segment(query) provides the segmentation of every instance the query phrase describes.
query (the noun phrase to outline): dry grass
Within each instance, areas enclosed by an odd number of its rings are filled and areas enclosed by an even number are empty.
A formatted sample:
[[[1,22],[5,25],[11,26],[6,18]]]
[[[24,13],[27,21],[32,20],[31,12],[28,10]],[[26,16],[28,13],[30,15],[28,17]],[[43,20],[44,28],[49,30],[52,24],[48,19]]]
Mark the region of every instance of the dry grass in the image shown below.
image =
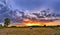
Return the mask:
[[[2,28],[4,29],[0,29],[0,35],[60,35],[60,28],[35,28],[29,29],[31,28]]]

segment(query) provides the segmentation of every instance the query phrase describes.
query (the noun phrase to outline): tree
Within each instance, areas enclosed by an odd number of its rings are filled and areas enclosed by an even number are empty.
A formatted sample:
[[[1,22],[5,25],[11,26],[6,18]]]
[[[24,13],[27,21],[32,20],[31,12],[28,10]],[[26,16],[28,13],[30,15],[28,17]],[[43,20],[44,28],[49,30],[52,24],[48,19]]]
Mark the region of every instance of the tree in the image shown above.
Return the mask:
[[[46,25],[43,26],[46,27]]]
[[[4,24],[6,27],[9,25],[10,21],[10,20],[11,19],[7,18],[3,21],[5,21]]]

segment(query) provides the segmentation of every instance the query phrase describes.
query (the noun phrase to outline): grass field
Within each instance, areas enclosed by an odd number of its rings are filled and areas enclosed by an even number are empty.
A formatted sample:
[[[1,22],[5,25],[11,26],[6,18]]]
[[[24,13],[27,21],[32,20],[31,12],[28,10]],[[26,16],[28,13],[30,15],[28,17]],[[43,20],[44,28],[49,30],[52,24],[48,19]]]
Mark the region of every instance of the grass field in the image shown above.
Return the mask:
[[[31,28],[33,29],[27,28],[1,28],[0,31],[0,35],[60,35],[60,27],[53,28],[41,27],[36,28],[38,27],[34,28]]]

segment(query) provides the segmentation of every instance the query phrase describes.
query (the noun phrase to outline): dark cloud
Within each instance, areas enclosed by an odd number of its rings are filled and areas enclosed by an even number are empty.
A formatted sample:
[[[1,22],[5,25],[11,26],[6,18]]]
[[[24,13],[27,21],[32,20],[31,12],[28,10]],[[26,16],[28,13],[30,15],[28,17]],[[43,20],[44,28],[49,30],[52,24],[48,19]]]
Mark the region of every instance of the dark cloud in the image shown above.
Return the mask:
[[[55,11],[60,11],[60,0],[11,0],[9,1],[13,3],[8,3],[12,5],[12,8],[16,9],[16,8],[20,9],[24,9],[27,10],[25,9],[30,10],[34,10],[36,8],[40,8],[44,7],[47,8],[51,8],[54,12],[58,13]]]
[[[7,0],[6,4],[5,2],[2,2],[2,3],[0,2],[0,16],[1,18],[0,18],[0,21],[4,20],[4,18],[8,17],[11,18],[12,20],[16,20],[18,18],[19,20],[21,17],[20,17],[22,12],[25,14],[26,13],[26,15],[28,15],[28,16],[22,16],[22,17],[34,18],[35,19],[35,18],[41,18],[41,17],[43,18],[44,16],[40,16],[40,14],[39,13],[40,13],[40,8],[50,8],[51,7],[54,13],[60,13],[60,0]],[[19,11],[20,9],[28,10],[28,14],[27,13],[26,11]],[[33,13],[35,11],[36,13],[33,14],[30,14],[31,11],[29,11],[29,10],[32,10]],[[37,13],[38,10],[36,11],[34,10],[35,8],[39,9],[39,13]],[[16,9],[19,9],[16,11]],[[15,9],[13,10],[13,9]],[[11,6],[11,7],[10,7]],[[33,10],[34,10],[34,11]]]

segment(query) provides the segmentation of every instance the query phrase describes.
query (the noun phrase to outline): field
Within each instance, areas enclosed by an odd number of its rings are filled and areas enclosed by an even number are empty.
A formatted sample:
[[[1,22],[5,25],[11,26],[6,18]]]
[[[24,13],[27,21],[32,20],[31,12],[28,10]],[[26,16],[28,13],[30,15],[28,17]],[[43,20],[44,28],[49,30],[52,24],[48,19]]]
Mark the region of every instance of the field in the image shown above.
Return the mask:
[[[30,29],[32,28],[1,28],[0,31],[0,35],[60,35],[60,27],[49,28],[47,27],[38,27],[34,28]]]

